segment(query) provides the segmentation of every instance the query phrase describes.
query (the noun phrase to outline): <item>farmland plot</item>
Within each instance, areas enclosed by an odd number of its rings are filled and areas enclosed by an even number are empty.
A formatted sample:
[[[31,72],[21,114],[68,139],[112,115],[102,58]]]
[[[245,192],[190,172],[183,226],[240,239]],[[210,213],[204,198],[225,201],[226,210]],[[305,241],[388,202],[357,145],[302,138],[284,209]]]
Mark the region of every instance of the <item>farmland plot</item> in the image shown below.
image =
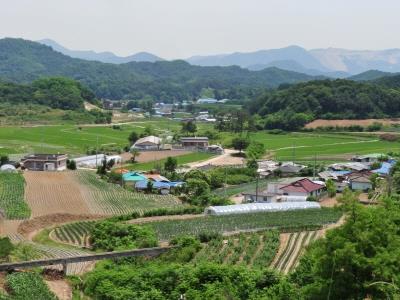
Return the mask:
[[[63,243],[71,244],[72,245],[86,248],[90,247],[90,241],[89,243],[90,233],[91,229],[95,226],[95,222],[91,221],[86,221],[88,222],[82,221],[84,222],[79,222],[71,223],[58,227],[51,231],[50,236],[53,240]]]
[[[94,214],[116,215],[120,214],[124,214],[132,212],[137,212],[141,213],[145,211],[157,208],[176,208],[182,205],[178,199],[172,195],[145,194],[129,191],[117,185],[100,180],[95,173],[88,171],[80,171],[77,172],[80,185],[85,199],[89,199],[91,200],[86,202],[89,203],[90,212]]]
[[[204,232],[214,232],[221,233],[245,231],[255,231],[271,229],[275,228],[280,229],[298,229],[296,230],[314,229],[323,225],[337,222],[341,215],[341,213],[331,208],[324,208],[320,209],[314,209],[294,211],[261,213],[234,215],[218,216],[208,216],[201,218],[182,220],[172,220],[149,223],[149,226],[153,227],[161,240],[169,240],[175,236],[188,234],[197,235]]]
[[[88,214],[92,212],[89,210],[88,199],[84,198],[79,185],[74,178],[75,174],[74,172],[36,172],[26,171],[24,175],[26,183],[25,198],[32,210],[32,217],[35,217],[59,213],[82,214]]]
[[[30,210],[27,204],[24,200],[24,186],[25,184],[24,179],[21,174],[17,173],[0,173],[0,209],[3,210],[7,219],[22,219],[30,217]]]
[[[231,236],[226,240],[215,239],[206,244],[198,253],[194,259],[194,262],[211,261],[219,264],[242,265],[258,268],[264,268],[268,266],[275,255],[279,245],[279,232],[274,230],[269,231],[249,234],[242,233],[238,235]]]
[[[271,265],[271,267],[277,270],[286,274],[293,270],[297,265],[301,256],[305,249],[310,243],[318,238],[318,231],[305,231],[301,232],[297,232],[288,234],[283,245],[281,245],[281,251],[277,255]]]

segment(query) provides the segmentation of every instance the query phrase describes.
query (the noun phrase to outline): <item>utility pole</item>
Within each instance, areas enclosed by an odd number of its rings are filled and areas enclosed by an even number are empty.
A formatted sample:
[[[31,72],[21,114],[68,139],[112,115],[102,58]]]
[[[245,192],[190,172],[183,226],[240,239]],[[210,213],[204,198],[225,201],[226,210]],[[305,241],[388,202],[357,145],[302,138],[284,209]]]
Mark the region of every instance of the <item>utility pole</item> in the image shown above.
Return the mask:
[[[97,169],[98,165],[98,134],[96,137],[96,165],[95,165]]]
[[[314,161],[313,176],[313,180],[315,180],[316,174],[316,153],[314,156]]]
[[[258,202],[258,192],[259,178],[258,174],[257,172],[256,183],[256,202]]]

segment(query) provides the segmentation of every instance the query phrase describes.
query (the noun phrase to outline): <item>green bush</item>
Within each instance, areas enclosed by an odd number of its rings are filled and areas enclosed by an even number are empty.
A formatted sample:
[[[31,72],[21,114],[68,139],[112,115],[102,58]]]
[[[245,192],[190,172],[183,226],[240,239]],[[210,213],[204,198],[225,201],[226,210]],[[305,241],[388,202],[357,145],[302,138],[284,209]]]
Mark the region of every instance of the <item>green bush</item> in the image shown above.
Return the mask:
[[[157,239],[154,232],[149,228],[130,224],[110,222],[111,221],[104,221],[96,224],[91,231],[91,242],[94,249],[101,249],[107,251],[153,247],[157,246]]]

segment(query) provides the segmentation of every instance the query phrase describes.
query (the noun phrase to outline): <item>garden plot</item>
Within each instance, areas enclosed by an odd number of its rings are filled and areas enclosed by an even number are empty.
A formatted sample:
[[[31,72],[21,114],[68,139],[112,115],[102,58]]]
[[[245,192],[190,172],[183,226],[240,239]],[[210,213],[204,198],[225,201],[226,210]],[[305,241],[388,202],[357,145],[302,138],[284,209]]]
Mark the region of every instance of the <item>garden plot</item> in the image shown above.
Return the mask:
[[[292,271],[297,265],[301,256],[308,245],[319,237],[319,231],[303,231],[287,234],[283,234],[281,238],[281,242],[280,249],[271,265],[271,267],[277,270],[286,274]]]
[[[91,214],[88,203],[92,199],[84,199],[80,186],[74,178],[75,174],[74,172],[40,172],[26,171],[24,175],[26,183],[25,198],[29,205],[32,211],[32,217],[61,213],[78,214]]]
[[[194,262],[211,261],[220,264],[239,265],[243,265],[256,268],[263,268],[268,267],[277,252],[279,245],[279,232],[274,230],[249,234],[242,233],[238,235],[234,235],[225,240],[219,239],[215,239],[211,241],[202,248],[194,258]]]
[[[0,173],[0,208],[5,214],[6,219],[22,219],[29,218],[30,214],[30,210],[27,204],[24,200],[24,178],[18,173]]]

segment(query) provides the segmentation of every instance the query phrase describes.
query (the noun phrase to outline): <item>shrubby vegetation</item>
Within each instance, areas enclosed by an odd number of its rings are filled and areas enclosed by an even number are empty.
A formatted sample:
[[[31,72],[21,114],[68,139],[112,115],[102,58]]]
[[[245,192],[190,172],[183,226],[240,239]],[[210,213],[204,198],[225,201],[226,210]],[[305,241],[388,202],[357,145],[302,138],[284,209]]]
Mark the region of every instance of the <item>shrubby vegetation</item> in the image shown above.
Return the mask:
[[[158,245],[155,233],[149,228],[130,224],[119,223],[107,221],[99,222],[91,229],[91,243],[94,250],[101,249],[107,251],[153,247]]]

